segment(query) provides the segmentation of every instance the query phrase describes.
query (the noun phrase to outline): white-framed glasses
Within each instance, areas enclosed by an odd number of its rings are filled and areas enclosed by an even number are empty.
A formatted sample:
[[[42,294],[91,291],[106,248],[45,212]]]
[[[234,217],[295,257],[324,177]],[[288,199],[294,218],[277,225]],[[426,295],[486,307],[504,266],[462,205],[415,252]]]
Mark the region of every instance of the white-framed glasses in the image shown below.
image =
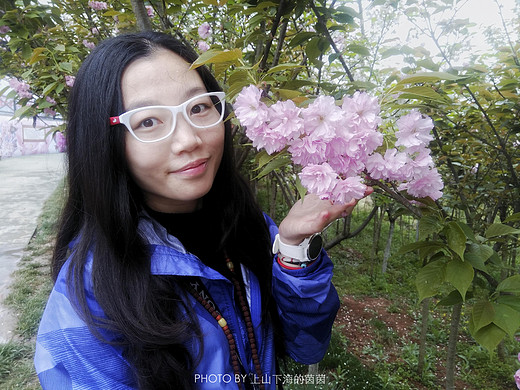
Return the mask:
[[[223,119],[225,108],[225,92],[209,92],[194,97],[177,106],[147,106],[128,111],[118,116],[110,117],[110,125],[124,124],[130,133],[138,140],[145,143],[158,142],[170,136],[173,132],[176,126],[176,120],[178,113],[181,113],[187,122],[192,126],[196,128],[210,128],[220,123]]]

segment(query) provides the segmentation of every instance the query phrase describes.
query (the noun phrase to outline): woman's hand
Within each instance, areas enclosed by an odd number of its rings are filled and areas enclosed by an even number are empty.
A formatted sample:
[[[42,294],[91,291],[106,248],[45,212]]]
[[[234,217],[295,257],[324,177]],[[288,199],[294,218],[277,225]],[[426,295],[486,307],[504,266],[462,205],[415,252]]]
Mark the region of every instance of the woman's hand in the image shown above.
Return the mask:
[[[303,200],[298,201],[291,209],[288,214],[280,224],[279,229],[280,240],[284,243],[290,245],[298,245],[307,237],[320,232],[327,226],[336,219],[350,215],[358,201],[354,200],[345,205],[335,205],[329,200],[321,200],[317,195],[306,195]],[[373,192],[372,187],[368,187],[365,193],[365,197]]]

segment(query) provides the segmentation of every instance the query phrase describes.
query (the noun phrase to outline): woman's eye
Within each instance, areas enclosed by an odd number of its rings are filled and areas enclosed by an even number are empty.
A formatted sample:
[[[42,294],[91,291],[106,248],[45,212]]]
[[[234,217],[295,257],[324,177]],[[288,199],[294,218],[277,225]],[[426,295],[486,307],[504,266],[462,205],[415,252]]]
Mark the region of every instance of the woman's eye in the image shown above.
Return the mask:
[[[158,125],[160,123],[158,119],[154,118],[147,118],[140,122],[136,128],[151,128]]]
[[[204,103],[200,103],[196,105],[194,105],[191,109],[191,114],[200,114],[209,109],[211,108],[206,104]]]

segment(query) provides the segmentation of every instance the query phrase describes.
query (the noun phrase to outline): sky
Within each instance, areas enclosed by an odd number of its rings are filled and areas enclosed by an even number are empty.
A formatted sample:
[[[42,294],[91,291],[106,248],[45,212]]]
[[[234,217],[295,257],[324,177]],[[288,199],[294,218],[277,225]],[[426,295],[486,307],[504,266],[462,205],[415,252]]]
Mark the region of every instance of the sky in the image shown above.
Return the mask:
[[[473,53],[478,52],[482,53],[491,48],[487,42],[483,33],[487,27],[498,27],[502,29],[502,23],[499,11],[499,4],[502,10],[502,14],[506,22],[511,20],[514,15],[514,6],[517,1],[520,5],[520,0],[453,0],[454,6],[459,6],[460,10],[457,15],[457,18],[462,19],[468,18],[468,20],[476,25],[469,29],[476,34],[470,41],[474,49]],[[397,29],[399,36],[406,36],[410,25],[407,21],[401,21]],[[423,46],[432,53],[437,52],[432,42],[428,40],[421,40],[414,43]],[[468,59],[464,57],[460,59],[460,65]]]

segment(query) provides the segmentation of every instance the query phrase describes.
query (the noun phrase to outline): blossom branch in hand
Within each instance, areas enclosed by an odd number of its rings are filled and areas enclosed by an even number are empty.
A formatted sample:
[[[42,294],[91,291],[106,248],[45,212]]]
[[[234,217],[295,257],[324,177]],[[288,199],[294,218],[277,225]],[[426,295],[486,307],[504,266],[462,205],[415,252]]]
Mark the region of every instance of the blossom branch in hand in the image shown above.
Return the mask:
[[[367,190],[366,176],[372,185],[380,182],[397,183],[397,191],[404,191],[416,198],[430,197],[435,200],[441,197],[443,185],[440,175],[434,165],[428,145],[431,140],[432,120],[415,110],[397,120],[394,147],[380,153],[385,135],[378,129],[382,121],[378,100],[365,93],[357,92],[351,97],[345,96],[340,107],[331,96],[319,96],[306,107],[301,108],[291,101],[278,101],[268,106],[262,99],[262,92],[254,86],[247,86],[240,92],[235,103],[235,114],[258,150],[264,149],[269,155],[287,149],[293,162],[302,167],[299,177],[302,184],[310,193],[338,204],[345,204],[362,198]],[[404,197],[393,196],[398,200],[409,203]],[[385,186],[385,191],[389,190],[393,186]]]

